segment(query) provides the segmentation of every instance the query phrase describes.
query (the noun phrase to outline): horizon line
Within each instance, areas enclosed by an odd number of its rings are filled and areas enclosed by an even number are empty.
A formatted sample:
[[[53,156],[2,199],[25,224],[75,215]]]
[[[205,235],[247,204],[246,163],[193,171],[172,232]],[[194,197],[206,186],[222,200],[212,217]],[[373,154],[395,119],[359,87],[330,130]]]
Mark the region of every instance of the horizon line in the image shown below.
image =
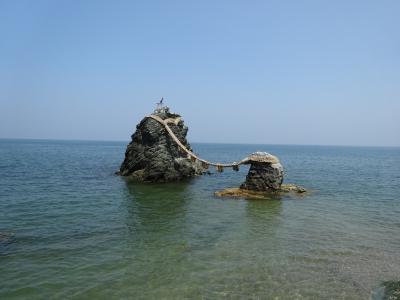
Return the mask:
[[[249,145],[284,146],[306,146],[329,147],[349,147],[372,148],[400,148],[400,145],[394,146],[396,145],[354,145],[336,144],[338,145],[332,144],[301,144],[279,143],[249,143],[227,142],[205,142],[193,141],[188,144],[209,144],[232,145]],[[0,140],[31,141],[43,141],[80,142],[119,142],[130,143],[130,140],[112,140],[90,139],[62,139],[56,138],[58,139],[50,138],[8,138],[0,137]]]

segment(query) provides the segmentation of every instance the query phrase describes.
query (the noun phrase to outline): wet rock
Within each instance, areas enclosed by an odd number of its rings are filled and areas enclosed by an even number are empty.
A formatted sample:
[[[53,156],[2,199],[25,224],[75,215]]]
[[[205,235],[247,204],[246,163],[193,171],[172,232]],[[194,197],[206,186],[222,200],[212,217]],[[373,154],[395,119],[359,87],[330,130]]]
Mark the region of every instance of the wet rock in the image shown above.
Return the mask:
[[[249,156],[246,163],[251,165],[245,181],[239,188],[254,191],[274,191],[280,189],[283,181],[283,168],[280,163],[278,158],[268,153],[264,152],[256,152]]]
[[[228,188],[224,190],[215,192],[215,196],[222,197],[240,198],[251,199],[269,199],[278,197],[284,195],[298,195],[306,193],[306,189],[302,187],[292,184],[282,184],[284,175],[283,168],[277,157],[265,152],[256,152],[241,161],[241,164],[251,164],[245,182],[238,188]]]
[[[148,182],[164,182],[177,181],[204,173],[201,164],[197,161],[192,161],[178,146],[168,133],[164,126],[156,120],[149,118],[145,118],[136,126],[136,132],[131,136],[132,140],[127,147],[124,160],[117,174],[129,177],[139,181]],[[186,138],[188,127],[186,127],[180,115],[170,112],[168,106],[154,112],[153,114],[164,120],[169,119],[168,125],[179,140],[187,149],[191,151],[191,147]]]
[[[290,192],[294,192],[300,194],[306,193],[307,191],[306,189],[300,186],[293,184],[282,184],[278,192],[288,193]]]
[[[302,187],[292,184],[282,184],[280,190],[256,191],[247,189],[237,188],[228,188],[221,191],[218,191],[214,193],[216,197],[239,198],[255,200],[276,199],[281,197],[279,196],[301,196],[305,194],[306,190]]]

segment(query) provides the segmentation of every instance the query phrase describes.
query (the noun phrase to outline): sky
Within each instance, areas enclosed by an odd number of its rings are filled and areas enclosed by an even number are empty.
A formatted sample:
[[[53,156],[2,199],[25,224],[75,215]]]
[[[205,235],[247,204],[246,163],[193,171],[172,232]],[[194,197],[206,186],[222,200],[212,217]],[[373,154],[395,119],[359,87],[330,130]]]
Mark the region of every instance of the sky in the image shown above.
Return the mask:
[[[138,122],[155,108],[155,104],[162,96],[171,110],[182,115],[189,130],[189,142],[385,146],[400,146],[400,0],[277,1],[208,1],[116,1],[41,1],[0,0],[0,138],[111,140],[128,141]]]

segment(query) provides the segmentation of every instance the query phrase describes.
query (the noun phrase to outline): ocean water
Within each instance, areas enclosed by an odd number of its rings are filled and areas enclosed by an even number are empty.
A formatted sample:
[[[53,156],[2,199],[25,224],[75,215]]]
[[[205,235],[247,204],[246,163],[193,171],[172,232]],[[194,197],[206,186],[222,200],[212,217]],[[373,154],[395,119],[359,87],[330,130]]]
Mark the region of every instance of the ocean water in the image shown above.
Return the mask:
[[[285,169],[285,182],[299,184],[311,190],[310,195],[296,198],[284,197],[261,201],[214,198],[214,191],[237,186],[244,180],[247,170],[244,166],[238,173],[230,170],[200,177],[186,182],[170,184],[135,184],[113,174],[123,160],[126,142],[92,142],[13,140],[0,140],[0,299],[375,299],[379,298],[381,282],[400,279],[400,148],[388,148],[251,145],[193,144],[195,151],[206,159],[223,162],[237,161],[253,151],[267,151],[279,157]]]

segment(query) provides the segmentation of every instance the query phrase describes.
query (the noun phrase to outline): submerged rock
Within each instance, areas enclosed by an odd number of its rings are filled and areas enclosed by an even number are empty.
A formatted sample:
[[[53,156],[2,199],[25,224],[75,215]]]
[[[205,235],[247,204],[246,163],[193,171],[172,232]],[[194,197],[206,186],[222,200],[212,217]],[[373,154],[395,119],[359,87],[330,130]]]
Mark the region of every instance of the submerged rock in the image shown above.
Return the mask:
[[[0,245],[2,244],[6,244],[11,242],[14,238],[14,233],[10,232],[8,232],[0,231]]]
[[[215,192],[215,196],[220,197],[237,198],[261,200],[275,198],[280,196],[289,195],[289,196],[293,195],[302,195],[307,192],[305,188],[292,184],[282,184],[280,189],[278,190],[260,191],[256,191],[247,189],[237,188],[228,188],[221,191]]]
[[[283,168],[279,161],[277,157],[265,152],[256,152],[249,156],[246,163],[251,165],[245,181],[239,188],[254,191],[274,191],[280,189],[283,181]]]
[[[156,120],[146,117],[137,125],[135,133],[131,136],[132,140],[127,147],[124,160],[117,174],[129,177],[139,181],[148,182],[162,182],[177,181],[197,175],[201,175],[203,171],[201,164],[197,161],[193,161],[187,157],[187,154],[181,151],[176,143],[171,137],[163,125]],[[168,106],[161,109],[156,110],[153,114],[164,120],[168,120],[168,125],[179,140],[187,149],[191,151],[191,147],[186,138],[188,127],[186,127],[180,115],[170,112]]]
[[[384,291],[384,293],[382,299],[387,300],[400,300],[400,281],[388,281],[383,283]]]
[[[279,188],[278,192],[288,193],[292,192],[300,194],[306,193],[307,191],[306,189],[300,186],[293,184],[282,184],[280,190]]]

